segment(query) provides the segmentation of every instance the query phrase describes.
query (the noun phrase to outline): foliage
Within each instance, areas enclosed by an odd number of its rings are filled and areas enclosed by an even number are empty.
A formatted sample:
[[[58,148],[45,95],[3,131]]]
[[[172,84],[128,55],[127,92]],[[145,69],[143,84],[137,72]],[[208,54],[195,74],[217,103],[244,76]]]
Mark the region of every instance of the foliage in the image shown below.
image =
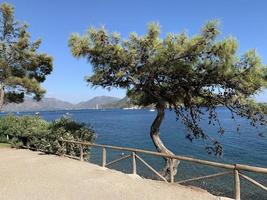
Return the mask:
[[[160,26],[154,23],[150,24],[147,32],[144,36],[140,36],[135,33],[130,34],[129,39],[122,39],[118,33],[109,33],[103,28],[91,28],[82,36],[73,33],[69,40],[69,46],[74,57],[86,57],[93,67],[93,75],[85,79],[94,86],[101,86],[108,89],[115,87],[128,89],[128,95],[137,104],[143,106],[154,104],[159,109],[168,107],[174,110],[179,120],[185,124],[189,131],[187,137],[188,139],[201,138],[207,142],[207,149],[217,154],[222,154],[222,146],[207,134],[199,124],[205,114],[209,113],[209,123],[219,126],[218,133],[223,134],[225,130],[221,126],[216,109],[218,104],[224,106],[231,111],[233,117],[237,115],[248,118],[254,127],[258,122],[265,123],[264,117],[260,110],[250,98],[266,86],[267,70],[254,50],[250,50],[241,56],[237,55],[237,40],[231,37],[218,40],[219,30],[217,21],[211,21],[204,25],[200,33],[191,37],[185,33],[175,34],[167,34],[165,38],[160,38]],[[207,112],[203,112],[202,105],[205,105]]]
[[[37,51],[41,43],[40,39],[33,42],[30,41],[30,35],[27,31],[28,25],[19,22],[14,19],[14,8],[10,5],[6,3],[2,3],[0,6],[0,109],[4,103],[12,102],[17,103],[22,102],[25,94],[34,95],[35,100],[40,100],[40,99],[46,91],[40,87],[40,83],[44,82],[47,75],[51,73],[52,69],[52,57],[44,53],[38,53]]]
[[[15,147],[27,146],[29,148],[39,149],[40,150],[57,154],[67,153],[70,155],[79,156],[80,152],[80,148],[76,145],[69,145],[67,149],[65,145],[59,140],[63,140],[61,139],[80,141],[93,142],[95,137],[95,133],[91,127],[87,127],[85,123],[78,123],[68,116],[64,116],[57,120],[52,122],[48,122],[42,119],[38,116],[21,116],[9,115],[0,118],[0,138],[2,142],[9,142]],[[85,152],[89,153],[90,148],[84,148]],[[6,140],[7,136],[9,137],[9,141]]]
[[[257,109],[261,110],[264,114],[267,114],[267,104],[265,103],[258,103],[258,107],[260,107]]]

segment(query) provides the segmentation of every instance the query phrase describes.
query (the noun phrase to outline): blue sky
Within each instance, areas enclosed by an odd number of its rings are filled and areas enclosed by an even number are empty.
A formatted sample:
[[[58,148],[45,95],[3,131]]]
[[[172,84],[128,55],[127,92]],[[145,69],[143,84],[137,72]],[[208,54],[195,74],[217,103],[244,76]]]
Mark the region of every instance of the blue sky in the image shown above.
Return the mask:
[[[126,38],[133,31],[142,34],[146,32],[146,25],[150,22],[159,22],[162,28],[162,37],[169,32],[180,32],[185,30],[191,35],[197,33],[205,22],[212,19],[219,19],[221,23],[222,38],[229,35],[236,37],[239,42],[239,54],[249,49],[255,48],[265,64],[267,64],[267,26],[266,22],[267,16],[267,1],[263,0],[226,0],[222,1],[210,0],[196,1],[191,0],[177,1],[165,0],[160,1],[154,0],[137,0],[133,1],[121,0],[97,0],[93,1],[87,0],[8,0],[4,1],[13,4],[15,8],[15,15],[18,20],[27,22],[30,26],[29,30],[33,39],[41,38],[43,42],[39,51],[46,52],[54,57],[54,71],[47,79],[43,86],[47,91],[46,97],[54,97],[75,103],[81,101],[87,100],[95,96],[106,95],[121,97],[125,96],[125,91],[116,89],[109,92],[100,88],[96,89],[92,89],[84,80],[84,76],[91,74],[91,66],[83,59],[78,60],[73,58],[67,45],[68,39],[71,33],[76,32],[82,34],[91,26],[98,27],[104,25],[108,30],[120,32],[122,36]],[[267,91],[256,97],[257,100],[267,102]]]

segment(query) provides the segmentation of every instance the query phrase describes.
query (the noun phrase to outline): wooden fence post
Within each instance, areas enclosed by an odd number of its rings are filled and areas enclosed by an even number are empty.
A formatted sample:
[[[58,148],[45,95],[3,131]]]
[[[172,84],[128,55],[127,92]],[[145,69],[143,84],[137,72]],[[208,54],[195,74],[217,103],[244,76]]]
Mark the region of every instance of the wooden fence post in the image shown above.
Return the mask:
[[[66,151],[65,155],[68,155],[68,151],[69,143],[67,142],[65,143],[66,147]]]
[[[174,178],[173,165],[173,159],[170,159],[170,182],[173,183],[174,182]]]
[[[102,167],[105,167],[106,165],[106,149],[107,148],[103,147],[102,152]]]
[[[62,146],[63,150],[62,148],[63,152],[63,156],[66,155],[67,151],[67,147],[66,142],[62,142]]]
[[[83,163],[84,159],[84,154],[83,149],[83,145],[81,143],[80,148],[80,161],[82,161]]]
[[[239,173],[237,169],[234,169],[235,183],[235,200],[240,200],[241,196],[240,198],[240,180]]]
[[[132,153],[132,160],[133,158],[132,163],[133,167],[132,165],[133,174],[136,174],[136,170],[137,172],[136,167],[136,159],[135,152]]]

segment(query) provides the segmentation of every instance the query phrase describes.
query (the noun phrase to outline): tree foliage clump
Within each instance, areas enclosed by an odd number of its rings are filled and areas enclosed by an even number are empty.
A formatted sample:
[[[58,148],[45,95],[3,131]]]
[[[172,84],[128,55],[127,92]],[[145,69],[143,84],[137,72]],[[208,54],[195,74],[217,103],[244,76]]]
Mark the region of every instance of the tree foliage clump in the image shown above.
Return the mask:
[[[8,115],[0,118],[0,138],[1,142],[9,142],[14,147],[19,148],[23,146],[25,147],[41,150],[47,152],[58,154],[67,153],[74,156],[79,156],[80,152],[80,147],[76,145],[70,144],[66,148],[66,145],[60,141],[63,140],[71,140],[89,142],[93,142],[95,138],[95,133],[93,129],[85,124],[74,121],[71,117],[65,116],[57,120],[50,122],[46,121],[42,119],[38,116],[22,116]],[[84,147],[84,151],[89,154],[90,148]]]
[[[45,92],[44,88],[41,88],[40,83],[44,82],[47,75],[51,73],[53,65],[52,61],[52,57],[44,53],[38,53],[37,51],[41,43],[41,39],[31,42],[30,34],[27,31],[28,25],[17,21],[14,18],[14,8],[10,5],[6,3],[2,3],[0,6],[0,109],[4,103],[12,102],[17,103],[23,102],[25,94],[34,95],[35,100],[40,100]]]
[[[259,110],[260,110],[265,114],[267,114],[267,104],[265,103],[257,103],[256,107],[257,105]]]
[[[199,123],[208,112],[209,123],[219,127],[218,132],[223,135],[224,130],[221,126],[216,108],[221,105],[229,109],[233,117],[237,115],[248,118],[254,127],[257,123],[264,124],[265,120],[260,108],[252,101],[252,97],[266,87],[267,69],[262,63],[260,58],[253,49],[240,56],[237,53],[237,40],[232,37],[227,37],[223,39],[219,39],[218,21],[210,21],[204,25],[199,34],[190,37],[187,33],[167,34],[165,38],[160,37],[160,26],[154,23],[150,24],[146,34],[142,36],[132,33],[128,39],[122,39],[118,33],[110,33],[103,28],[91,28],[82,36],[74,33],[69,40],[69,45],[74,56],[79,58],[84,56],[93,66],[93,75],[85,79],[94,86],[101,86],[108,89],[114,87],[127,89],[129,97],[138,105],[145,106],[152,104],[156,106],[158,113],[151,127],[150,135],[158,151],[163,153],[172,154],[164,145],[159,136],[159,130],[166,108],[174,110],[178,119],[188,128],[187,138],[191,140],[195,138],[202,138],[207,144],[207,150],[218,155],[222,154],[222,148],[219,142],[210,137],[203,129]],[[166,171],[170,171],[167,166]]]

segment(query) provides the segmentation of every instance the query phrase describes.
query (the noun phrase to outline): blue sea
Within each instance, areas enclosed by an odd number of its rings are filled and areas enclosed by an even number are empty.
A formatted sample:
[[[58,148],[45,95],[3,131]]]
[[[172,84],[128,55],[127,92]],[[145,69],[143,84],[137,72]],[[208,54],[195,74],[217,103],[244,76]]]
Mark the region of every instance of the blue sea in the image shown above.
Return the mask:
[[[224,154],[220,157],[208,154],[205,149],[205,143],[202,139],[190,141],[185,138],[187,130],[176,118],[173,112],[167,110],[161,129],[161,137],[166,146],[176,154],[202,159],[234,164],[237,163],[263,167],[267,167],[267,127],[259,127],[257,128],[251,127],[249,121],[239,118],[233,120],[230,113],[223,107],[219,107],[218,112],[222,125],[225,129],[225,133],[221,137],[217,132],[216,127],[210,126],[205,118],[201,121],[201,125],[210,135],[218,140],[223,146]],[[96,130],[96,143],[144,149],[155,151],[153,144],[149,135],[150,126],[157,113],[146,109],[138,110],[106,109],[108,110],[83,110],[45,111],[39,113],[43,118],[50,121],[58,118],[67,113],[77,120],[91,125]],[[187,183],[190,185],[197,186],[216,194],[231,197],[234,195],[233,189],[234,185],[233,174],[220,177]],[[176,177],[176,181],[190,178],[215,173],[223,170],[187,162],[181,162],[178,169],[178,173]],[[241,182],[241,199],[267,199],[267,192],[266,192],[242,179]],[[139,155],[156,169],[160,170],[164,163],[162,158],[145,155]],[[125,172],[131,173],[131,160],[128,159],[113,165],[109,167]],[[145,166],[138,162],[137,170],[140,175],[147,178],[156,178]],[[93,148],[90,162],[101,164],[101,149]],[[266,186],[267,186],[267,175],[261,174],[254,174],[243,172]],[[127,152],[120,152],[112,150],[107,152],[107,157],[108,161],[116,158]],[[36,112],[22,112],[18,115],[34,115]],[[239,123],[240,127],[239,132],[235,131]]]

